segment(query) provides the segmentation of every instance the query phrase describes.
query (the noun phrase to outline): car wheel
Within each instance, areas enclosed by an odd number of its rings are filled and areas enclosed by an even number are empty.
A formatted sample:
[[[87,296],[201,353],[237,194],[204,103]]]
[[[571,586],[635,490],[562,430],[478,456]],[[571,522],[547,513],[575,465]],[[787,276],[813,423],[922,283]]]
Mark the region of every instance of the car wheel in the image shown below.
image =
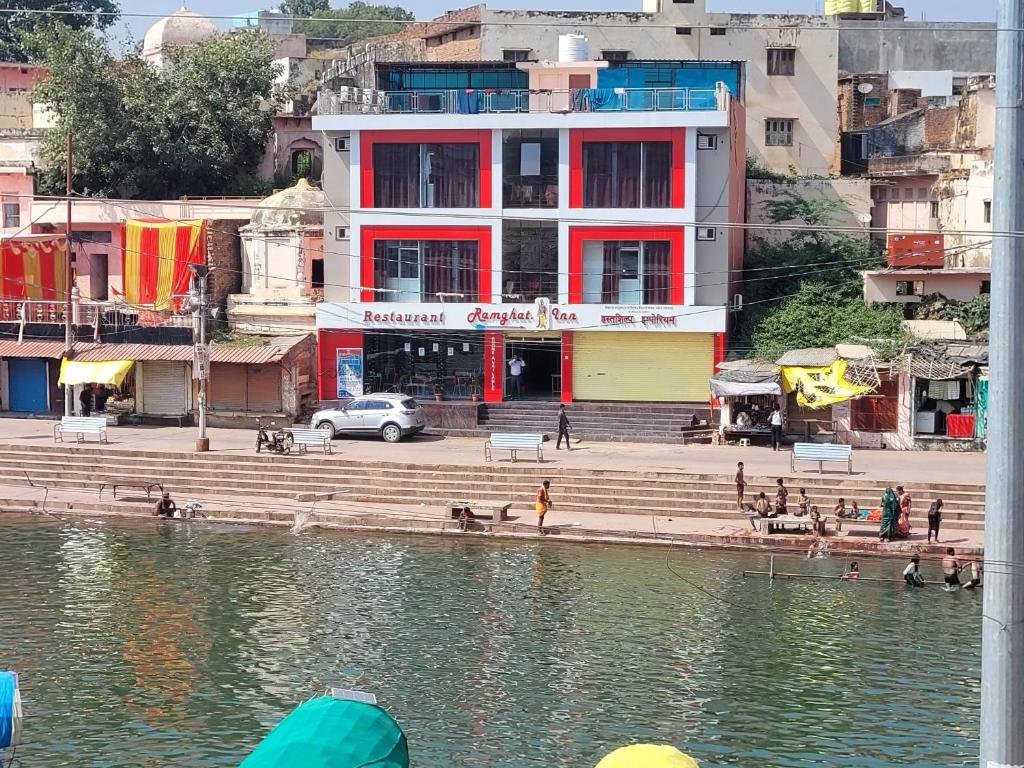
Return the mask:
[[[399,426],[395,424],[386,424],[381,431],[382,438],[387,442],[392,443],[398,443],[402,438],[402,432]]]
[[[317,425],[317,429],[329,431],[330,437],[333,440],[336,436],[336,431],[334,425],[329,421],[322,421]]]

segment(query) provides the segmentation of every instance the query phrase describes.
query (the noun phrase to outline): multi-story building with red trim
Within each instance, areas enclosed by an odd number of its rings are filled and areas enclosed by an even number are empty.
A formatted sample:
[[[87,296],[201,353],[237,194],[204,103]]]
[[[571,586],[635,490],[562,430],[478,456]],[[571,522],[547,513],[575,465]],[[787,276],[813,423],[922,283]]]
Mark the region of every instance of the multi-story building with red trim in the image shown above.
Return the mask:
[[[708,402],[708,379],[724,353],[724,340],[742,256],[744,206],[745,158],[742,63],[641,61],[512,62],[390,64],[378,67],[378,90],[348,89],[321,94],[313,126],[325,136],[325,302],[318,307],[319,393],[323,401],[363,392],[397,389],[417,396],[502,401],[510,396],[509,361],[518,354],[525,364],[520,382],[524,397],[571,401]]]

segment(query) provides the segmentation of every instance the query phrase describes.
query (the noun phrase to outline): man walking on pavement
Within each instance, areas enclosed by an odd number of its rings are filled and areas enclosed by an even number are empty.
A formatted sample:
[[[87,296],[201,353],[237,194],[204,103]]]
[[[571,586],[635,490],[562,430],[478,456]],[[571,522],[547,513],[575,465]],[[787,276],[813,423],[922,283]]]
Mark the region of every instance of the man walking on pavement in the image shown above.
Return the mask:
[[[571,450],[569,430],[570,430],[570,424],[565,411],[565,405],[559,405],[558,416],[558,436],[556,444],[556,449],[560,449],[563,436],[565,440],[567,450]]]
[[[536,497],[536,502],[535,506],[538,517],[538,531],[540,535],[544,535],[544,530],[543,526],[546,513],[553,505],[551,501],[549,491],[551,481],[545,480],[538,489]]]
[[[518,354],[514,354],[508,363],[511,379],[511,385],[512,394],[516,397],[520,397],[522,388],[521,384],[522,374],[526,364]]]
[[[778,452],[782,442],[784,418],[777,403],[773,409],[769,417],[769,423],[771,430],[771,439],[773,450]]]

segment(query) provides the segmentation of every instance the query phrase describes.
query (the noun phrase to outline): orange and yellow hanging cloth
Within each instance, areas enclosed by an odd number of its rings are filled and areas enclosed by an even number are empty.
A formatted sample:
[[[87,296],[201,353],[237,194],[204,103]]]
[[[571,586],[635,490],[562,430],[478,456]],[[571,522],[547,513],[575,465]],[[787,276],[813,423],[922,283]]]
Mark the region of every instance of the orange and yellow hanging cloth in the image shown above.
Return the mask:
[[[65,236],[44,235],[17,237],[0,240],[0,290],[3,299],[22,299],[64,302],[67,298],[65,285],[67,256],[67,241]]]
[[[198,220],[172,221],[138,219],[125,221],[123,233],[123,264],[124,296],[127,303],[132,305],[151,306],[156,310],[170,309],[174,304],[173,296],[187,293],[191,275],[188,265],[206,263],[206,222]]]

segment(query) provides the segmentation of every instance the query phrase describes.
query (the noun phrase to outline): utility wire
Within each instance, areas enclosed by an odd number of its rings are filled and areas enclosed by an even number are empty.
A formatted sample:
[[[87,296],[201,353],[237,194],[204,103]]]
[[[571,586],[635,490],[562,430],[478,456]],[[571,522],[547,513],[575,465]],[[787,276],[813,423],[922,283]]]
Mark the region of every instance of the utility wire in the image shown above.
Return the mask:
[[[582,17],[597,15],[584,11],[554,11],[547,14],[552,17],[545,21],[453,20],[443,19],[423,20],[382,19],[363,17],[348,18],[291,16],[283,14],[275,14],[268,18],[274,21],[322,22],[340,24],[361,22],[398,25],[402,27],[417,26],[472,26],[533,27],[545,29],[565,25],[602,28],[623,28],[639,31],[654,29],[675,29],[679,24],[648,24],[640,22],[596,22]],[[718,29],[828,31],[853,31],[862,30],[908,32],[944,30],[990,33],[1001,32],[1022,32],[1024,28],[997,27],[995,22],[922,22],[882,23],[866,21],[861,23],[849,22],[841,24],[737,24],[729,22],[722,24],[708,24],[686,23],[691,29]],[[122,18],[166,18],[168,14],[155,13],[88,10],[0,9],[0,14],[16,15],[61,15],[103,17],[115,20]],[[243,16],[200,14],[205,18],[212,20],[239,21],[248,18]],[[824,15],[806,15],[798,17],[804,19],[827,19]],[[329,41],[334,40],[343,41],[349,38],[310,38],[306,39]],[[240,29],[260,29],[254,24]],[[568,14],[566,18],[558,17],[560,13]],[[496,12],[517,13],[500,10]],[[741,17],[749,14],[734,14]]]

